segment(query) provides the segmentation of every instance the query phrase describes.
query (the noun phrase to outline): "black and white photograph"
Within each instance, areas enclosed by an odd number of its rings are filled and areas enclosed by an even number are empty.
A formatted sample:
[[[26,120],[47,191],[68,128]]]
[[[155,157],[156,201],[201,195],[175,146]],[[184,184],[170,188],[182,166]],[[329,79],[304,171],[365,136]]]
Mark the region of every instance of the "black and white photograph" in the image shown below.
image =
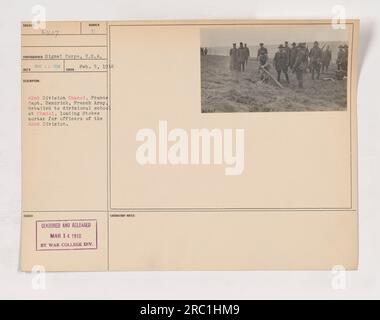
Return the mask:
[[[277,25],[219,28],[205,28],[201,30],[201,45],[200,49],[201,65],[201,75],[202,113],[257,112],[317,111],[347,111],[347,91],[350,50],[349,43],[350,31],[348,27],[340,28],[336,25],[326,25]]]

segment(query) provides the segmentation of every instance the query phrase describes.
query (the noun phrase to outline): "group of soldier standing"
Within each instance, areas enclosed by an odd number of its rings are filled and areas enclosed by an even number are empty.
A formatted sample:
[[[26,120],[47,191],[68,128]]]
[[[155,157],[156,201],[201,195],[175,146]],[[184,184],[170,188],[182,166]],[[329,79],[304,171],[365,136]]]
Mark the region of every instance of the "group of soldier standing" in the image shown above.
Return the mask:
[[[244,45],[241,41],[239,47],[237,47],[236,43],[233,44],[233,48],[230,49],[230,58],[231,56],[230,63],[230,70],[244,71],[249,59],[250,55],[250,51],[246,43]]]
[[[201,47],[200,50],[201,55],[207,55],[208,54],[208,50],[207,47]]]
[[[273,59],[273,65],[277,73],[277,81],[280,83],[282,72],[285,76],[286,83],[290,82],[288,73],[289,69],[296,74],[299,88],[303,88],[303,81],[304,73],[310,71],[312,80],[319,80],[321,71],[323,72],[328,71],[332,58],[332,53],[328,45],[321,48],[316,40],[310,51],[305,42],[296,44],[292,42],[292,47],[287,41],[280,45]],[[230,50],[230,70],[244,71],[249,59],[250,55],[249,49],[246,44],[241,43],[238,48],[235,43]],[[261,80],[266,81],[268,80],[270,66],[268,52],[263,43],[260,44],[257,55]],[[339,46],[339,51],[337,57],[337,79],[343,79],[343,75],[347,75],[348,57],[348,45]]]

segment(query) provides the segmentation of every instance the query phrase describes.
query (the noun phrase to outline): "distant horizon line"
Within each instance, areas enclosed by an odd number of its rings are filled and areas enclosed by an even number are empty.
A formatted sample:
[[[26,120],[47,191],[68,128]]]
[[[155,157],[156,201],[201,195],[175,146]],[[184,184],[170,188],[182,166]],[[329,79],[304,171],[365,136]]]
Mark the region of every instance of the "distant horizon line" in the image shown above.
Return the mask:
[[[201,45],[201,47],[215,48],[232,47],[232,44],[236,43],[237,45],[240,44],[241,41],[237,42],[234,42],[228,45]],[[320,43],[318,44],[329,43],[349,43],[349,41],[345,40],[324,41],[319,40],[316,40]],[[283,44],[286,42],[284,41],[285,42],[271,43],[264,43],[264,47],[266,45],[276,45]],[[245,42],[241,42],[244,44],[247,44],[247,46],[256,46],[258,47],[260,43],[256,44],[249,44]],[[310,41],[308,42],[306,41],[307,44],[314,43],[314,41]],[[291,45],[293,42],[289,41],[289,45]],[[297,44],[300,42],[294,42],[297,43]]]

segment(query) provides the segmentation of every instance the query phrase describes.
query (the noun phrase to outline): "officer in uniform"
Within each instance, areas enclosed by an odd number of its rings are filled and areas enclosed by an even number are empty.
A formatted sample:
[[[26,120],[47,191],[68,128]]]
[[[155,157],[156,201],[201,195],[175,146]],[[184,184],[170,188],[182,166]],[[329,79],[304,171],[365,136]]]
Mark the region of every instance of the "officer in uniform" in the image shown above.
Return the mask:
[[[344,64],[343,66],[345,71],[347,72],[348,66],[348,62],[349,50],[348,50],[349,48],[347,44],[345,44],[343,50],[344,48]]]
[[[292,44],[292,48],[290,50],[290,60],[289,58],[290,63],[289,65],[291,69],[292,68],[293,68],[295,61],[297,53],[297,45],[294,41]]]
[[[268,52],[267,48],[265,48],[263,43],[260,43],[260,46],[257,53],[257,60],[259,60],[260,55],[263,54],[268,54]]]
[[[246,49],[244,47],[242,42],[240,42],[240,45],[238,49],[238,70],[241,71],[245,71],[246,52]]]
[[[307,66],[308,56],[307,57],[307,52],[306,43],[300,43],[297,47],[297,53],[293,67],[293,72],[295,72],[297,77],[298,83],[299,88],[302,89],[303,87],[303,75]]]
[[[279,50],[280,51],[276,52],[273,62],[273,63],[278,75],[277,80],[280,81],[282,71],[285,75],[286,80],[289,84],[288,68],[289,64],[289,58],[285,48],[283,45],[279,45]]]
[[[230,54],[229,52],[230,58],[230,70],[232,71],[237,69],[237,62],[238,54],[238,50],[236,46],[236,43],[234,43],[232,48],[230,50]]]
[[[250,51],[246,43],[244,44],[245,54],[245,66],[247,66],[248,60],[250,56]]]
[[[322,57],[322,72],[326,71],[327,73],[332,58],[332,54],[329,46],[328,45],[324,51],[323,50]]]
[[[305,73],[311,70],[310,67],[310,63],[309,59],[310,51],[307,45],[305,45],[306,59],[306,66],[304,71]]]
[[[340,45],[339,48],[338,55],[337,53],[337,58],[336,62],[338,71],[340,71],[344,70],[344,65],[345,55],[344,46]]]
[[[268,79],[268,74],[263,70],[269,71],[270,66],[268,56],[266,53],[262,53],[259,57],[259,65],[260,79],[264,82],[266,82]]]
[[[321,65],[322,54],[322,50],[319,46],[319,43],[316,41],[315,40],[313,48],[311,49],[309,54],[311,67],[312,76],[312,80],[316,79],[315,78],[315,73],[317,73],[317,79],[318,81],[320,77]]]
[[[285,41],[285,48],[284,48],[287,54],[289,59],[288,64],[289,67],[290,65],[290,56],[291,48],[289,46],[289,42],[287,41]]]

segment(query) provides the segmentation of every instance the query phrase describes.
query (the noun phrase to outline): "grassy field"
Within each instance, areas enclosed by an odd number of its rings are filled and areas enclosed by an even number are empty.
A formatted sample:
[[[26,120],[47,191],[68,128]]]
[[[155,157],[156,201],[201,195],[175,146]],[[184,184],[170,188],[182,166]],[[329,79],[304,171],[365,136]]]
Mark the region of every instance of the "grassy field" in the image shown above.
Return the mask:
[[[260,79],[258,68],[258,63],[255,58],[249,60],[247,68],[245,72],[229,71],[229,57],[225,56],[211,55],[201,57],[202,110],[202,112],[259,112],[282,111],[329,111],[346,110],[347,106],[347,80],[335,81],[325,80],[328,78],[334,78],[336,67],[333,60],[328,73],[321,73],[320,80],[311,81],[311,74],[307,72],[304,76],[304,89],[298,89],[296,75],[289,70],[290,84],[287,84],[283,74],[281,81],[284,88],[280,88],[271,80],[265,84]],[[273,66],[270,71],[273,76],[278,77]]]

